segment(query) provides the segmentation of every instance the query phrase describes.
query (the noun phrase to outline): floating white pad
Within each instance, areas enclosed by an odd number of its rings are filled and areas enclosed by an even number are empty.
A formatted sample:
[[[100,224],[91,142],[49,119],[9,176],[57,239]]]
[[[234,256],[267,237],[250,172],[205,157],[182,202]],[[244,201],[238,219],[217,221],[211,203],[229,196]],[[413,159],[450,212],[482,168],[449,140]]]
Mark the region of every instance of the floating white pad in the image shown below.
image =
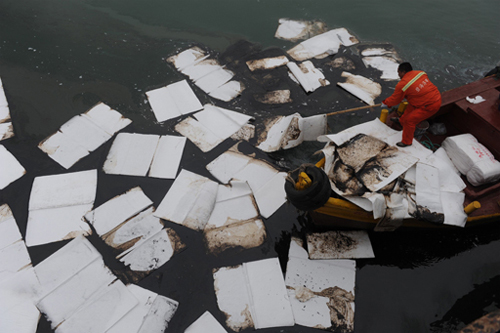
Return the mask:
[[[40,313],[34,304],[39,286],[36,276],[32,268],[29,267],[0,280],[0,332],[32,333],[36,331],[38,323],[40,317]]]
[[[307,235],[307,246],[310,259],[345,259],[368,258],[375,258],[370,240],[366,231],[327,231],[329,232],[317,233],[312,233]]]
[[[292,62],[287,63],[287,66],[300,84],[306,92],[312,92],[321,87],[329,85],[330,83],[325,77],[321,71],[315,68],[311,61],[305,61],[298,65],[296,63]]]
[[[2,295],[2,283],[4,280],[8,284],[21,272],[31,268],[31,259],[11,210],[7,204],[0,205],[0,292],[0,296]],[[6,309],[13,305],[8,303],[2,304],[2,302],[7,302],[9,299],[0,297],[0,316],[4,319],[2,309],[6,311],[11,311]],[[14,292],[11,296],[17,299],[22,296]],[[2,321],[0,321],[0,332],[2,327]],[[8,293],[10,291],[7,290],[4,292]]]
[[[7,122],[5,123],[0,123],[0,141],[3,140],[10,138],[14,136],[14,131],[13,126],[11,122]]]
[[[258,217],[258,212],[254,202],[251,189],[246,182],[241,182],[235,181],[228,185],[219,185],[215,206],[205,227],[205,230],[209,229],[218,228],[228,224],[240,222]]]
[[[260,70],[267,70],[282,66],[287,64],[289,61],[287,57],[283,55],[283,56],[251,60],[247,61],[246,63],[248,67],[251,71]]]
[[[190,140],[204,152],[208,152],[220,143],[237,132],[250,121],[253,117],[237,112],[206,104],[203,111],[198,112],[193,116],[197,119],[187,118],[175,126],[176,131]]]
[[[149,175],[150,177],[166,179],[175,179],[177,174],[184,150],[186,138],[174,136],[170,136],[161,136],[149,171]]]
[[[176,68],[176,69],[180,71],[187,67],[202,61],[208,57],[203,50],[198,47],[193,47],[183,51],[176,55],[169,57],[166,61],[173,64]]]
[[[338,52],[340,45],[349,46],[360,42],[344,28],[338,28],[313,37],[299,44],[286,52],[297,61],[303,61],[312,58],[323,58],[329,55],[335,54]]]
[[[304,21],[284,19],[279,19],[279,25],[275,33],[275,38],[287,40],[294,42],[301,39],[306,39],[312,37],[317,34],[325,32],[326,26],[323,22],[317,21]]]
[[[221,143],[224,139],[220,138],[220,137],[194,118],[189,117],[179,123],[175,126],[175,130],[195,144],[200,150],[204,152],[208,152]]]
[[[79,236],[35,266],[35,272],[41,286],[41,295],[43,296],[48,294],[66,281],[70,279],[80,271],[95,261],[102,259],[100,254],[84,236]]]
[[[207,165],[207,170],[222,183],[228,183],[231,179],[243,181],[247,182],[252,190],[262,216],[266,218],[270,217],[286,200],[286,194],[284,191],[285,178],[284,173],[280,173],[267,162],[247,156],[237,151],[236,145],[232,148],[221,155]]]
[[[36,266],[35,271],[40,282],[43,296],[39,300],[38,305],[42,310],[57,332],[125,332],[163,332],[178,306],[177,302],[151,292],[136,286],[125,287],[105,266],[101,256],[85,237],[78,237],[59,250]]]
[[[285,180],[288,173],[283,172],[279,172],[274,175],[268,182],[260,187],[254,194],[260,212],[263,217],[268,218],[279,208],[286,202],[286,193],[284,189]]]
[[[208,59],[209,55],[206,55],[204,51],[197,47],[193,47],[168,58],[167,61],[171,63],[182,73],[186,75],[201,89],[212,97],[228,102],[240,94],[244,87],[239,81],[230,81],[235,74],[231,71],[226,69],[215,59]],[[170,100],[163,104],[172,104]],[[201,109],[200,107],[193,111]],[[186,112],[182,112],[184,115]],[[160,121],[157,116],[158,121]]]
[[[209,94],[212,97],[223,101],[228,102],[235,98],[236,97],[241,94],[241,93],[245,88],[245,87],[241,82],[233,80],[230,81],[211,91]]]
[[[251,248],[261,245],[265,239],[266,235],[266,230],[264,224],[259,218],[259,214],[250,188],[246,182],[233,181],[229,186],[220,185],[217,194],[216,204],[206,225],[204,231],[207,246],[212,253],[220,252],[230,247],[240,246],[244,248]]]
[[[184,247],[173,230],[165,229],[159,219],[153,216],[152,201],[144,194],[140,188],[136,187],[123,194],[112,199],[85,215],[86,220],[94,226],[97,232],[109,246],[121,251],[117,258],[134,271],[149,272],[161,266],[169,260],[176,251]]]
[[[149,207],[153,203],[144,193],[140,187],[135,187],[128,191],[111,199],[93,210],[85,214],[85,218],[89,223],[93,225],[97,233],[101,236],[109,232],[127,220]]]
[[[13,137],[14,133],[10,115],[10,112],[1,79],[0,80],[0,141],[6,139]]]
[[[64,282],[38,301],[37,306],[40,310],[50,318],[52,328],[56,327],[64,321],[69,319],[80,307],[95,295],[107,289],[107,286],[113,282],[116,278],[112,273],[104,264],[101,260],[94,260],[87,266]]]
[[[146,92],[150,104],[158,122],[162,122],[189,113],[200,110],[203,108],[200,102],[186,80],[183,80],[164,87]]]
[[[371,67],[379,70],[383,73],[380,78],[384,80],[399,80],[399,78],[397,70],[399,65],[398,61],[391,57],[383,56],[368,56],[362,58],[363,63],[368,67]]]
[[[121,114],[101,102],[88,111],[72,118],[60,127],[58,131],[41,142],[38,147],[54,160],[65,168],[68,169],[78,161],[96,149],[108,140],[117,132],[131,123],[130,119],[124,118]]]
[[[30,196],[28,218],[26,234],[26,242],[28,246],[38,245],[73,238],[78,235],[87,235],[91,233],[91,228],[81,219],[85,214],[92,209],[97,189],[97,170],[91,170],[65,174],[35,177]]]
[[[168,135],[164,136],[132,133],[119,133],[113,142],[103,167],[104,172],[110,174],[117,174],[137,176],[146,176],[157,178],[170,179],[174,179],[177,173],[185,146],[186,138]]]
[[[186,170],[181,171],[155,212],[154,216],[180,224],[195,230],[203,230],[210,217],[215,204],[218,187],[217,183],[207,178],[198,175]]]
[[[19,230],[16,222],[10,208],[7,204],[0,205],[0,250],[20,240],[22,240],[22,236]]]
[[[119,320],[136,306],[138,303],[137,299],[132,295],[121,281],[118,280],[100,292],[95,294],[81,307],[72,315],[58,326],[55,330],[56,333],[91,332],[105,332],[109,329]]]
[[[304,141],[316,141],[318,137],[326,134],[327,130],[327,122],[326,115],[320,115],[303,118],[297,113],[287,116],[280,116],[270,119],[266,127],[266,133],[261,133],[258,137],[263,138],[259,142],[258,148],[266,152],[273,152],[282,149],[287,149],[295,147],[299,145]]]
[[[12,154],[2,145],[0,145],[0,170],[2,170],[0,174],[0,190],[2,190],[6,187],[11,183],[23,176],[27,172],[24,168]]]
[[[10,121],[10,113],[8,107],[8,103],[5,94],[2,81],[0,77],[0,123],[4,123],[5,122]]]
[[[195,81],[195,84],[206,93],[209,94],[213,91],[220,87],[231,80],[235,74],[230,70],[220,67],[214,71],[213,71],[208,74],[203,76]]]
[[[192,81],[196,81],[209,74],[223,68],[215,59],[205,59],[195,63],[182,69],[181,72],[189,77]]]
[[[374,105],[374,99],[378,97],[381,93],[382,89],[380,84],[369,79],[359,75],[355,75],[348,72],[344,72],[340,75],[346,78],[346,82],[337,82],[337,84],[350,93],[369,105]]]
[[[168,324],[177,310],[179,303],[176,301],[166,297],[161,296],[157,296],[153,302],[146,317],[145,317],[139,330],[137,333],[163,333],[168,326]]]
[[[236,331],[251,327],[255,329],[284,326],[294,326],[294,320],[279,262],[277,257],[263,260],[245,263],[235,267],[223,267],[214,272],[214,286],[216,291],[217,301],[220,310],[226,314],[226,325]]]
[[[123,251],[119,256],[126,254],[152,236],[163,229],[163,225],[158,218],[153,216],[154,209],[152,206],[147,209],[132,217],[123,222],[109,232],[103,235],[102,236],[107,245]]]
[[[179,304],[174,300],[170,299],[133,284],[131,284],[126,287],[139,302],[134,308],[110,328],[106,333],[140,332],[163,333],[176,310]],[[160,306],[158,306],[163,303],[166,303],[167,307]],[[148,331],[141,330],[143,327],[145,330],[148,325]]]
[[[186,333],[204,333],[208,332],[213,333],[228,333],[223,327],[213,316],[209,311],[206,311],[194,322],[183,332]]]
[[[7,277],[12,275],[21,270],[26,268],[31,265],[31,259],[28,252],[24,241],[21,240],[1,249],[0,250],[0,261],[1,265],[0,270],[0,281]]]
[[[354,297],[355,275],[355,260],[307,260],[307,251],[303,249],[301,240],[292,237],[285,280],[288,294],[296,324],[305,326],[325,329],[329,328],[333,331],[336,327],[341,327],[347,331],[352,331],[354,327]]]
[[[176,246],[171,239],[169,234],[168,229],[163,229],[142,242],[133,247],[127,254],[120,258],[121,261],[133,271],[148,272],[157,269],[166,263],[174,254],[176,250]]]

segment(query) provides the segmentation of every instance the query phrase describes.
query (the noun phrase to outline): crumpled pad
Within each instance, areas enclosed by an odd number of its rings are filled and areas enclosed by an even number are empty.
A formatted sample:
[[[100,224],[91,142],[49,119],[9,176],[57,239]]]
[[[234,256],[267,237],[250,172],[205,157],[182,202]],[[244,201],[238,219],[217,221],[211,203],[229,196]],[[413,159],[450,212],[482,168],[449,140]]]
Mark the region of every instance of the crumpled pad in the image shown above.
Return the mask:
[[[478,95],[477,96],[473,98],[471,97],[466,97],[466,100],[470,103],[474,104],[478,104],[483,102],[486,101],[482,96]]]
[[[294,42],[301,39],[305,39],[310,38],[320,33],[325,32],[326,28],[326,24],[320,21],[305,21],[299,20],[279,19],[279,25],[275,33],[275,38],[287,40]]]
[[[337,53],[341,45],[348,46],[359,43],[359,41],[344,28],[337,28],[313,37],[299,44],[286,52],[297,61],[302,61],[313,58],[324,58],[329,55],[332,55]]]
[[[282,149],[287,149],[295,147],[299,145],[304,141],[315,141],[320,135],[324,135],[327,130],[327,122],[326,115],[319,115],[303,118],[297,113],[287,116],[280,116],[270,119],[266,125],[266,131],[259,134],[259,143],[258,148],[266,152],[273,152]]]
[[[381,93],[382,89],[380,84],[369,79],[359,75],[355,75],[348,72],[344,72],[340,75],[345,78],[346,78],[346,82],[337,82],[337,84],[347,91],[360,99],[364,102],[369,105],[375,105],[374,99],[378,97]]]
[[[298,65],[294,62],[289,62],[286,64],[289,69],[292,73],[295,78],[301,85],[306,92],[312,92],[321,87],[329,85],[330,83],[325,77],[322,72],[315,67],[311,61],[305,61]]]
[[[331,181],[333,191],[347,200],[367,211],[372,211],[374,219],[381,219],[376,227],[377,231],[390,231],[402,224],[403,219],[415,217],[434,222],[462,226],[466,224],[467,216],[463,211],[464,195],[462,191],[465,186],[452,162],[443,148],[439,149],[434,153],[415,141],[413,146],[400,150],[393,145],[401,139],[401,132],[395,131],[376,119],[375,120],[351,127],[339,133],[320,137],[317,140],[328,143],[322,151],[325,155],[325,169]],[[404,183],[394,181],[401,176],[405,179]],[[417,173],[417,163],[421,171]]]

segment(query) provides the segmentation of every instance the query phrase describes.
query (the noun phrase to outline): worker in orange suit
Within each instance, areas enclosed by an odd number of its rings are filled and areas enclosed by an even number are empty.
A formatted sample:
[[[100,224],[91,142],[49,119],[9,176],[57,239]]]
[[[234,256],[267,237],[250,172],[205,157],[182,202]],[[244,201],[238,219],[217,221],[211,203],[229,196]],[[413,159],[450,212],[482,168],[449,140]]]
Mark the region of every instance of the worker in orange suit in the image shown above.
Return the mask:
[[[403,128],[402,141],[395,144],[400,147],[406,147],[411,145],[413,140],[415,129],[418,124],[438,112],[441,105],[441,95],[438,89],[429,79],[426,73],[422,71],[417,71],[413,69],[410,63],[406,62],[398,65],[398,74],[401,79],[396,86],[393,94],[382,102],[381,107],[386,108],[397,105],[406,98],[408,105],[403,115],[399,118],[391,118],[392,121],[399,122]]]

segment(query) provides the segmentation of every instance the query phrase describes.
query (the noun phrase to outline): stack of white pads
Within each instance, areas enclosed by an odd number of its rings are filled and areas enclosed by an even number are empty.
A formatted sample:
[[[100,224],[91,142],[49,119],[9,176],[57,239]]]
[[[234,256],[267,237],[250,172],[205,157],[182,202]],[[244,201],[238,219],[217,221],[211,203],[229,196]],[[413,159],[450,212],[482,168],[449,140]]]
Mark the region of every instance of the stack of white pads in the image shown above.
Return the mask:
[[[489,150],[480,143],[477,140],[472,134],[463,134],[447,138],[443,141],[442,146],[458,170],[464,175],[466,175],[467,179],[473,186],[477,186],[489,183],[494,182],[500,179],[500,162],[497,161]]]

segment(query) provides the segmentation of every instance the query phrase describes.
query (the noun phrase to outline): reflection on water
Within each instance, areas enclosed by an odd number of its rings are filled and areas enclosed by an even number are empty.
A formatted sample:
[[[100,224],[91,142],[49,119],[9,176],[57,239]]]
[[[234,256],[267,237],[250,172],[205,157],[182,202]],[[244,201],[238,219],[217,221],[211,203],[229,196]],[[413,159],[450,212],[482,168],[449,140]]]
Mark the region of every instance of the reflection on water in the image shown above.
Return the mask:
[[[447,90],[479,78],[500,60],[500,22],[497,17],[498,5],[496,1],[473,2],[469,1],[439,2],[429,0],[407,3],[394,0],[375,2],[300,0],[185,1],[61,0],[2,0],[0,4],[0,73],[10,106],[17,137],[2,142],[28,170],[28,174],[0,193],[0,201],[10,205],[24,235],[26,226],[28,200],[33,177],[66,172],[61,167],[50,161],[36,147],[40,141],[57,130],[65,121],[102,101],[134,121],[128,132],[172,134],[174,123],[157,124],[143,93],[184,78],[164,61],[168,56],[196,44],[220,54],[240,39],[246,39],[264,48],[288,49],[294,44],[273,38],[280,18],[323,20],[331,28],[346,27],[365,43],[392,43],[401,56],[429,74],[441,90]],[[355,332],[449,332],[498,307],[500,231],[498,225],[479,229],[450,231],[399,231],[389,234],[370,234],[376,258],[358,261],[355,326]],[[230,251],[217,256],[206,254],[201,234],[177,225],[171,225],[188,247],[164,267],[142,281],[140,285],[180,301],[180,308],[171,323],[170,332],[181,332],[207,308],[222,322],[213,291],[212,269],[278,255],[284,269],[291,235],[303,236],[308,229],[307,217],[298,216],[292,205],[284,205],[277,214],[265,221],[269,236],[263,245],[255,249]],[[293,106],[263,107],[242,99],[232,105],[259,118],[300,112],[303,116],[341,110],[360,105],[358,101],[339,89],[319,90],[299,100]],[[157,207],[173,181],[110,176],[100,173],[96,206],[135,186],[141,186]],[[269,155],[268,159],[283,169],[293,169],[305,162],[315,162],[318,158],[313,155],[323,144],[306,143],[302,147]],[[187,144],[182,167],[209,177],[204,166],[230,147],[229,142],[209,154],[201,154],[194,145]],[[329,117],[330,131],[334,132],[378,116],[378,109]],[[108,142],[74,167],[71,171],[85,170],[101,166],[112,142]],[[30,249],[34,265],[64,244],[51,244]],[[263,332],[314,332],[318,330],[294,327],[282,329],[264,329]],[[106,250],[97,236],[90,239],[101,252]],[[37,332],[52,332],[43,319]],[[394,83],[385,83],[383,94],[388,96]],[[113,268],[120,269],[115,262],[108,257],[106,262]],[[203,104],[211,101],[204,95],[198,94]],[[336,72],[325,72],[335,79]]]

